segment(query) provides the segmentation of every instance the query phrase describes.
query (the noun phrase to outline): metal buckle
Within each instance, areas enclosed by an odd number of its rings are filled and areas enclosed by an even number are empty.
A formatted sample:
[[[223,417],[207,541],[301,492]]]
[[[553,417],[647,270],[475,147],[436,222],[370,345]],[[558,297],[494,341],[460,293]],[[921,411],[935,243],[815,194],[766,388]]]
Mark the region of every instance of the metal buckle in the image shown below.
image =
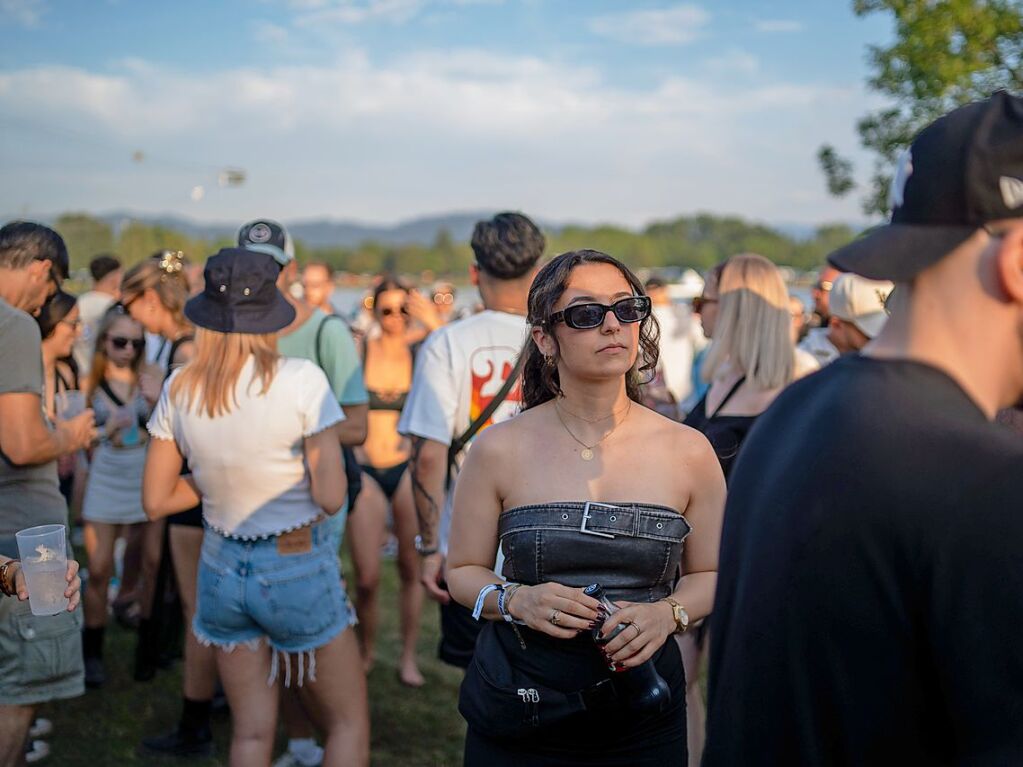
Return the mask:
[[[582,533],[612,539],[614,539],[616,536],[612,534],[595,531],[587,529],[587,524],[591,517],[589,512],[591,507],[600,507],[615,510],[621,508],[614,505],[596,502],[586,502],[584,506],[582,518],[579,530]]]

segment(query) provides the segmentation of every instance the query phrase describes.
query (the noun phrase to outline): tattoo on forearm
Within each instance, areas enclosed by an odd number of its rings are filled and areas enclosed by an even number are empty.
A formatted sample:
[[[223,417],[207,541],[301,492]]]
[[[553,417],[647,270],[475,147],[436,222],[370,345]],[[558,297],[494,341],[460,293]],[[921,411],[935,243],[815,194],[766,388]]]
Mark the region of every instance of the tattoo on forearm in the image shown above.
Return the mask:
[[[423,437],[412,437],[411,441],[410,472],[414,497],[414,503],[418,520],[419,528],[424,544],[431,545],[436,542],[437,530],[440,513],[440,507],[438,502],[429,491],[420,478],[420,454],[426,441]]]

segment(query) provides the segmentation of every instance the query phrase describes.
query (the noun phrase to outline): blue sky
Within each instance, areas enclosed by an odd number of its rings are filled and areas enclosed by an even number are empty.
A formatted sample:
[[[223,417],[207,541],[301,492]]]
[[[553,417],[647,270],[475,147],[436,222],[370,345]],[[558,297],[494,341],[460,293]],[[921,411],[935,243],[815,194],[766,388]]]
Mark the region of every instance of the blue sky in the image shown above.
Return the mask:
[[[852,155],[865,178],[871,161],[857,149],[854,121],[879,103],[865,88],[867,45],[884,43],[891,31],[886,17],[856,18],[846,0],[671,2],[591,0],[252,0],[248,2],[0,0],[0,213],[36,216],[67,210],[175,213],[206,220],[233,221],[266,214],[286,220],[319,217],[385,222],[452,210],[517,208],[551,221],[612,222],[633,225],[699,210],[772,222],[812,223],[861,219],[857,198],[829,199],[813,155],[820,143],[831,142]],[[221,187],[217,172],[228,166],[246,170],[241,187]]]

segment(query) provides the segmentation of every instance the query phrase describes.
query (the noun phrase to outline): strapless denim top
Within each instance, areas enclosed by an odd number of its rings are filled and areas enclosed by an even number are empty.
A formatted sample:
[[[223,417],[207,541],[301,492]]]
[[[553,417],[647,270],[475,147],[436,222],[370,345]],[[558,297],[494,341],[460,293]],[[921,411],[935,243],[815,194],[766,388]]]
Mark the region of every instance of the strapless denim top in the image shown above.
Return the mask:
[[[502,575],[510,581],[531,585],[553,581],[571,587],[582,587],[598,582],[604,586],[611,599],[651,603],[671,594],[678,572],[684,540],[692,528],[681,514],[667,507],[640,503],[553,502],[511,508],[500,514],[498,531],[504,557]]]

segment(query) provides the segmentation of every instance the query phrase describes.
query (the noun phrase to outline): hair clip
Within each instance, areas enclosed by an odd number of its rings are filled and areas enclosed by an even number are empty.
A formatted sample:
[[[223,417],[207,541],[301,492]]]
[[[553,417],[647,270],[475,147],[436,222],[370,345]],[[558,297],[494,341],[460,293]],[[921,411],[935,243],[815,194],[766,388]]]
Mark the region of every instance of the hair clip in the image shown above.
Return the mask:
[[[159,265],[164,273],[169,275],[178,273],[183,270],[183,265],[184,253],[181,251],[164,250]]]

